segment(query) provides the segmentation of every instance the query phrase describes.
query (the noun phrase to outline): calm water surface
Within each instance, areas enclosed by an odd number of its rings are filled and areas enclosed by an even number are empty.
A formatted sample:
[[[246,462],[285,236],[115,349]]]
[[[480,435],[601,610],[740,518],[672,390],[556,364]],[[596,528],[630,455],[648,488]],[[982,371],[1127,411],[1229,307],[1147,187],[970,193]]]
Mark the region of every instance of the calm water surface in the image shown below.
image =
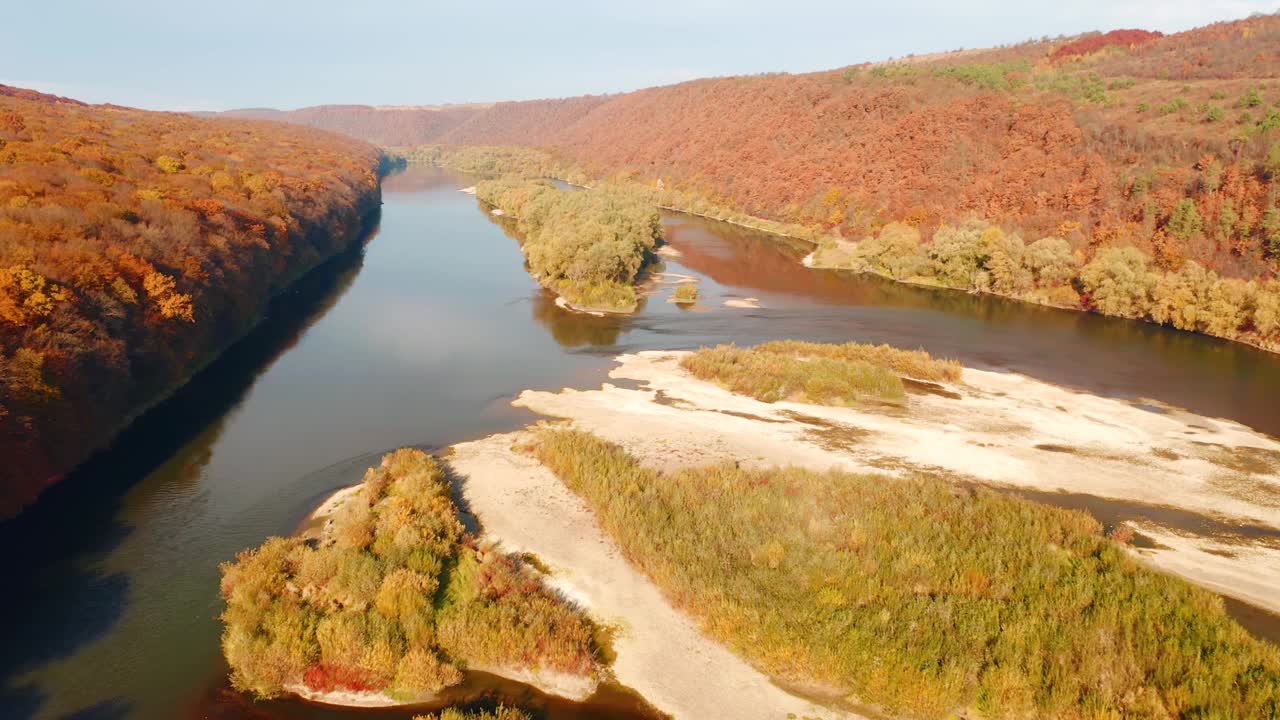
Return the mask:
[[[1280,359],[1250,348],[1144,325],[948,292],[913,288],[841,272],[805,270],[796,261],[807,249],[715,222],[676,216],[667,218],[667,239],[684,255],[664,269],[699,276],[704,309],[687,310],[666,302],[665,288],[630,318],[593,318],[561,312],[524,272],[517,244],[459,188],[471,181],[432,170],[418,169],[387,179],[381,223],[365,245],[329,262],[276,303],[263,325],[170,401],[144,418],[117,443],[0,532],[10,557],[0,634],[0,718],[403,718],[410,712],[335,711],[292,701],[253,703],[226,688],[218,641],[217,565],[272,534],[287,534],[324,495],[353,481],[384,451],[409,444],[432,448],[524,425],[534,416],[508,405],[522,388],[594,387],[606,378],[611,356],[624,350],[688,348],[719,342],[751,343],[787,337],[820,341],[860,340],[923,348],[981,367],[1006,369],[1140,403],[1149,398],[1241,422],[1280,436]],[[637,700],[613,689],[586,706],[557,703],[516,684],[494,683],[490,694],[530,704],[552,718],[643,717]],[[723,308],[724,299],[758,297],[762,309]]]

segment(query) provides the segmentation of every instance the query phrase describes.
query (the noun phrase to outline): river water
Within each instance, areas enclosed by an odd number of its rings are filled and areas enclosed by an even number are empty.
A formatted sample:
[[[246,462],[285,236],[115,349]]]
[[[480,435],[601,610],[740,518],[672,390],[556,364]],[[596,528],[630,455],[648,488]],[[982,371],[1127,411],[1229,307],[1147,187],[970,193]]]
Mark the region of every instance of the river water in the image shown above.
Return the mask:
[[[386,180],[380,225],[362,246],[325,264],[275,303],[262,325],[169,401],[147,415],[121,438],[0,533],[9,555],[0,644],[0,718],[404,718],[409,712],[337,711],[288,700],[256,704],[227,689],[219,645],[218,564],[273,534],[287,534],[328,492],[357,480],[383,451],[406,445],[434,448],[527,424],[534,416],[508,406],[520,389],[598,386],[618,352],[776,339],[884,342],[960,359],[971,366],[1010,370],[1141,404],[1150,398],[1280,435],[1280,358],[1247,347],[1147,325],[944,291],[908,287],[844,272],[807,270],[797,262],[807,248],[714,221],[678,216],[666,217],[667,240],[683,256],[665,261],[665,270],[699,277],[702,307],[687,309],[666,302],[665,287],[630,318],[599,318],[565,313],[524,272],[517,242],[460,189],[472,180],[432,169],[414,168]],[[524,702],[551,718],[645,717],[639,700],[614,687],[585,706],[557,703],[511,683],[482,682],[491,696]],[[757,297],[760,309],[729,308],[725,299]]]

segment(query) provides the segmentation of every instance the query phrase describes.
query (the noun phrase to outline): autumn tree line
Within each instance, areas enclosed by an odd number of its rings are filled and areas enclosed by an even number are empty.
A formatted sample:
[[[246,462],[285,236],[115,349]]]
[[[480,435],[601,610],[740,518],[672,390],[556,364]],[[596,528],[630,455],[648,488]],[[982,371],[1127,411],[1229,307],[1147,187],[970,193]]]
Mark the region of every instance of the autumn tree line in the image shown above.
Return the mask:
[[[188,378],[257,321],[270,298],[307,270],[351,244],[380,203],[378,150],[367,144],[318,131],[259,121],[197,119],[184,115],[99,106],[0,85],[0,517],[13,514],[45,487],[109,441],[131,418]]]

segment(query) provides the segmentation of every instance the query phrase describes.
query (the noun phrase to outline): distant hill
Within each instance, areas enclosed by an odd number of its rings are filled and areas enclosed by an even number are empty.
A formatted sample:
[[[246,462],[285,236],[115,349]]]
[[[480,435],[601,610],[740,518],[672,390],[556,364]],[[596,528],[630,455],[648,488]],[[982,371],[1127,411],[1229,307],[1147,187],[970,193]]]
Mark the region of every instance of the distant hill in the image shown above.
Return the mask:
[[[1167,269],[1192,259],[1228,275],[1252,277],[1274,274],[1280,247],[1276,176],[1280,167],[1280,17],[1270,14],[1169,35],[1131,29],[979,50],[970,49],[799,75],[779,74],[708,79],[620,94],[461,107],[384,110],[360,106],[325,106],[289,112],[253,111],[254,116],[313,124],[384,145],[445,144],[511,144],[544,147],[603,173],[624,171],[678,185],[692,185],[728,205],[764,217],[821,226],[831,232],[857,238],[891,220],[906,220],[926,230],[973,213],[1034,237],[1061,235],[1083,250],[1113,244],[1139,246]]]
[[[238,109],[219,113],[198,113],[205,117],[219,116],[249,119],[263,119],[296,123],[341,133],[383,146],[395,146],[421,144],[424,138],[438,137],[487,109],[488,105],[471,105],[423,106],[405,106],[325,105],[286,111],[267,108]]]

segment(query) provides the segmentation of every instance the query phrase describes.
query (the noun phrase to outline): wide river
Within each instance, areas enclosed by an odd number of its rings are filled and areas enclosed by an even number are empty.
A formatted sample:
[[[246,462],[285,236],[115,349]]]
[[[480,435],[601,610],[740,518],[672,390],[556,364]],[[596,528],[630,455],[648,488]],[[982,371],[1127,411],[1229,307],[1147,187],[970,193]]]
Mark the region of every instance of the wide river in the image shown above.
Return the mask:
[[[808,249],[721,223],[679,216],[666,217],[667,240],[683,257],[665,262],[667,271],[698,276],[705,308],[686,310],[666,302],[666,287],[628,318],[598,318],[565,313],[525,274],[517,242],[460,189],[473,180],[429,169],[415,168],[385,180],[381,223],[364,246],[327,263],[276,302],[264,323],[176,396],[138,422],[113,446],[52,491],[19,520],[0,527],[7,591],[0,593],[0,718],[294,718],[409,717],[410,712],[335,711],[291,701],[252,703],[227,688],[219,644],[218,564],[271,535],[290,533],[317,502],[336,488],[356,481],[381,452],[408,444],[432,448],[522,426],[534,417],[508,405],[522,388],[598,387],[619,352],[777,339],[885,342],[960,359],[968,365],[1004,369],[1138,403],[1150,398],[1280,435],[1280,358],[1247,347],[1147,325],[944,291],[908,287],[848,273],[808,270],[797,262]],[[616,690],[583,707],[548,702],[520,686],[489,683],[491,694],[542,706],[553,718],[642,717],[635,700]],[[725,299],[758,297],[760,309],[726,308]]]

